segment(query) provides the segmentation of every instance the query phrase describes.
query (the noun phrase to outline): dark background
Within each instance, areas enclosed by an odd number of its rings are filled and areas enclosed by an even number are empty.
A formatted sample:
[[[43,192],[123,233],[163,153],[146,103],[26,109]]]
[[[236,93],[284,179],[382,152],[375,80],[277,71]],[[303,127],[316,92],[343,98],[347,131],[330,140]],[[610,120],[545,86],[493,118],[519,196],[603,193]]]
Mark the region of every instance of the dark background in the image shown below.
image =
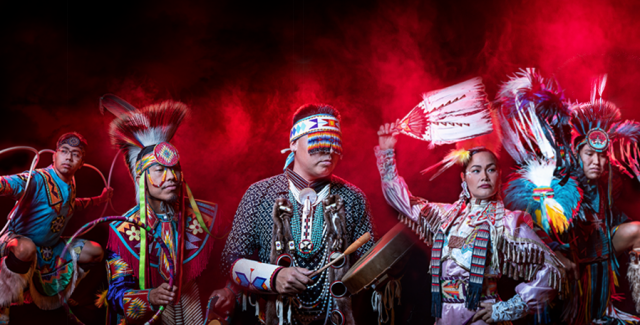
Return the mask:
[[[112,117],[99,115],[98,98],[105,93],[115,93],[139,107],[165,99],[181,100],[191,106],[191,113],[172,142],[180,149],[186,179],[197,198],[218,202],[221,227],[229,224],[244,192],[252,182],[280,173],[286,157],[278,152],[287,146],[291,112],[306,102],[328,102],[342,111],[345,157],[335,172],[363,189],[371,201],[378,233],[383,233],[395,223],[395,212],[384,203],[373,153],[378,125],[405,115],[420,99],[420,93],[482,75],[490,98],[494,98],[499,84],[520,68],[537,67],[545,76],[557,78],[571,100],[587,101],[591,78],[604,72],[610,73],[605,97],[619,105],[625,118],[640,119],[638,83],[640,78],[640,1],[455,1],[374,1],[189,1],[94,1],[2,2],[0,61],[0,120],[2,124],[0,148],[26,144],[40,149],[53,148],[59,134],[76,130],[88,139],[89,149],[86,160],[107,174],[116,151],[110,146],[107,130]],[[431,183],[418,171],[437,162],[452,146],[430,149],[426,143],[403,136],[398,147],[399,170],[414,193],[434,201],[453,202],[460,192],[458,171],[450,170]],[[134,206],[133,186],[121,161],[117,161],[111,186],[115,188],[114,206],[119,214]],[[78,196],[98,196],[103,180],[87,167],[77,173]],[[0,156],[0,175],[26,170],[31,157],[26,152]],[[637,180],[627,181],[620,203],[632,218],[637,218]],[[67,229],[68,234],[101,214],[101,207],[76,215]],[[213,255],[205,276],[211,278],[209,291],[221,282],[218,270],[218,253]],[[105,244],[105,229],[96,229],[87,237]],[[0,200],[0,213],[7,214],[14,203],[7,198]],[[503,157],[505,179],[512,165],[508,157]],[[39,166],[46,166],[51,159],[44,155]]]

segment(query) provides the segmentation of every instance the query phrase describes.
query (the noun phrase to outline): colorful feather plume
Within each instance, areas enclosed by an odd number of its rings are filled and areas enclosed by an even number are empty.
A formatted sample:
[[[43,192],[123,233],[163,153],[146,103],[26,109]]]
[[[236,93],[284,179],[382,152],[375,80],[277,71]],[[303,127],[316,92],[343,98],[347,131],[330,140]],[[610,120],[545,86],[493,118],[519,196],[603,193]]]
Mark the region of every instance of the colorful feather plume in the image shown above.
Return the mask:
[[[127,163],[135,180],[135,166],[138,154],[144,147],[157,144],[161,142],[170,142],[180,124],[188,112],[188,108],[184,103],[172,101],[165,101],[161,103],[147,106],[139,110],[122,99],[114,95],[106,95],[101,98],[101,108],[104,108],[116,116],[110,126],[110,131],[111,141],[113,145],[124,151]]]
[[[427,141],[434,145],[446,144],[473,138],[491,132],[492,126],[488,103],[481,78],[477,77],[450,87],[425,93],[422,101],[405,116],[398,125],[398,131],[420,140]]]
[[[496,102],[499,107],[500,124],[502,130],[503,144],[506,150],[519,165],[530,159],[542,159],[547,160],[555,158],[559,153],[559,145],[568,145],[568,136],[565,131],[569,124],[570,116],[569,106],[565,103],[563,93],[555,81],[544,79],[533,67],[518,72],[500,87]]]
[[[432,180],[440,175],[446,170],[456,164],[461,165],[468,163],[471,157],[471,151],[464,149],[455,149],[450,151],[444,159],[438,163],[420,172],[424,175],[429,172],[438,167],[443,166],[429,179]]]
[[[537,224],[548,233],[553,233],[557,235],[564,233],[569,227],[574,218],[578,214],[582,199],[582,191],[574,178],[570,178],[564,186],[560,185],[561,179],[553,176],[557,166],[554,160],[528,160],[511,178],[504,189],[504,198],[505,206],[512,210],[519,210],[528,212],[533,217]]]

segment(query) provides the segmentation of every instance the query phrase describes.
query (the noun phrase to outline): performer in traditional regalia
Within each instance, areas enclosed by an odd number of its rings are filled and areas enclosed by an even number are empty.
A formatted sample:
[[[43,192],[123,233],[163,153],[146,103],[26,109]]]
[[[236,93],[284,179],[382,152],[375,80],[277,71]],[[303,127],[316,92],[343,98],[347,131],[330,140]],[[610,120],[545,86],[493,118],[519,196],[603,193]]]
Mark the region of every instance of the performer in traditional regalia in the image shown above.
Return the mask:
[[[185,179],[188,174],[181,169],[179,151],[169,142],[188,111],[187,105],[179,102],[168,101],[148,106],[139,110],[123,100],[113,95],[106,95],[101,100],[101,105],[118,117],[111,123],[110,132],[113,144],[124,152],[125,162],[129,169],[135,185],[138,204],[125,214],[153,228],[170,250],[172,256],[167,256],[146,232],[127,222],[111,222],[107,255],[108,291],[103,292],[98,302],[99,306],[106,301],[108,306],[108,320],[110,324],[142,324],[149,320],[160,306],[166,306],[162,316],[162,324],[203,324],[204,312],[196,279],[206,267],[213,244],[212,232],[217,211],[217,204],[194,199]],[[169,288],[170,270],[168,259],[173,260],[175,287]]]
[[[39,308],[48,310],[60,307],[60,295],[69,298],[84,275],[93,265],[102,261],[103,251],[98,243],[82,239],[75,241],[65,256],[61,256],[65,243],[60,237],[74,213],[105,202],[111,198],[113,190],[106,187],[100,196],[89,198],[76,198],[75,173],[83,166],[88,142],[79,134],[72,132],[64,134],[58,139],[52,165],[32,172],[30,183],[27,189],[28,173],[0,177],[0,195],[9,196],[16,200],[23,198],[14,217],[10,220],[6,232],[0,235],[0,324],[9,323],[8,308],[11,303],[21,304],[24,298],[23,292],[29,285],[29,294],[34,302]]]
[[[557,268],[559,263],[554,254],[535,233],[531,217],[525,212],[506,210],[500,197],[501,171],[495,152],[484,147],[478,147],[466,140],[492,131],[491,119],[482,82],[477,78],[445,89],[428,93],[420,104],[400,122],[383,124],[379,131],[379,146],[375,150],[385,198],[400,214],[400,219],[412,228],[432,249],[431,273],[432,315],[437,318],[436,324],[480,324],[516,320],[528,314],[543,312],[546,302],[553,299],[562,279]],[[455,164],[461,165],[462,192],[458,201],[452,204],[435,203],[413,196],[397,170],[394,149],[400,132],[437,144],[458,142],[458,149],[451,152],[442,162],[444,166],[434,177]],[[526,281],[515,288],[516,295],[506,301],[500,301],[497,289],[497,281],[502,275]],[[500,140],[490,137],[473,142],[489,145]]]
[[[356,251],[355,256],[347,256],[339,268],[331,267],[323,271],[314,279],[309,278],[312,272],[324,266],[336,252],[341,252],[362,235],[373,230],[368,202],[364,194],[357,187],[334,175],[333,171],[343,155],[342,146],[340,116],[335,108],[322,104],[301,106],[295,113],[289,139],[291,152],[284,167],[284,173],[258,182],[250,186],[239,205],[222,257],[222,273],[230,276],[230,287],[256,306],[260,321],[269,324],[324,324],[328,321],[335,324],[354,324],[350,298],[336,296],[337,288],[344,289],[340,283],[333,283],[340,280],[355,260],[371,247],[371,240]],[[231,290],[223,289],[213,293],[228,301],[234,300]]]
[[[505,191],[505,201],[509,208],[525,210],[535,216],[535,221],[548,235],[552,247],[563,264],[569,279],[568,294],[564,294],[563,321],[572,324],[620,324],[635,323],[640,319],[614,308],[613,303],[617,281],[617,267],[616,254],[632,249],[628,274],[637,304],[640,293],[640,276],[638,262],[640,246],[640,222],[626,222],[626,216],[613,205],[613,165],[618,166],[622,172],[635,177],[639,176],[637,139],[640,135],[640,123],[622,120],[618,109],[614,104],[596,97],[604,91],[604,78],[594,86],[591,102],[571,106],[563,99],[561,89],[554,83],[541,77],[533,68],[519,73],[501,87],[499,95],[503,125],[504,144],[521,168],[513,175]]]

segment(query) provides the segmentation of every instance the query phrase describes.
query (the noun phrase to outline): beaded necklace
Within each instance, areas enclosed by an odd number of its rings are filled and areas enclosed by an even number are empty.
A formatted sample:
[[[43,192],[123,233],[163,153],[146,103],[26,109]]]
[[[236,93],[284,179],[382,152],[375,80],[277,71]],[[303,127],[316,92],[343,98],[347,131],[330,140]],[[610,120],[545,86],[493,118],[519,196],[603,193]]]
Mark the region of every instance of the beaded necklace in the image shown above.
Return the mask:
[[[311,237],[312,249],[306,252],[296,248],[296,254],[301,257],[305,258],[309,258],[315,255],[322,247],[324,223],[323,205],[321,201],[317,205],[313,214],[313,222],[311,232]],[[299,211],[299,206],[297,201],[293,196],[290,190],[289,192],[289,199],[293,206],[293,216],[291,220],[291,228],[294,242],[296,247],[300,247],[300,241],[302,228],[301,223],[301,217]]]

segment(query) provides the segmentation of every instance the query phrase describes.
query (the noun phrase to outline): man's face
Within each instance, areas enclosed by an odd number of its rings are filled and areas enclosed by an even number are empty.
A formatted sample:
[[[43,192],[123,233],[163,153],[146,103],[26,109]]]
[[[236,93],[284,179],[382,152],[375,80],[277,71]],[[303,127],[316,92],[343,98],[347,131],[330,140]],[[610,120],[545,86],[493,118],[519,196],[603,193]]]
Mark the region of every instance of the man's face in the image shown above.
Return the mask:
[[[168,168],[161,165],[154,165],[148,169],[149,176],[153,181],[152,185],[147,178],[146,183],[146,187],[150,195],[154,198],[162,201],[173,202],[178,199],[178,194],[181,183],[181,171],[174,170],[174,173],[171,172],[171,168]],[[164,183],[162,181],[165,170],[167,171]]]
[[[62,144],[57,150],[53,157],[55,169],[61,174],[69,176],[73,176],[77,170],[81,168],[83,164],[83,153],[81,149],[77,147],[73,147],[66,144]]]
[[[580,149],[579,154],[581,161],[582,159],[584,173],[589,180],[597,180],[604,172],[605,165],[608,159],[606,152],[596,152],[590,145],[586,144]]]
[[[340,156],[332,150],[329,152],[325,152],[315,153],[311,155],[308,152],[308,136],[306,135],[291,143],[291,150],[295,152],[295,165],[299,167],[306,174],[316,179],[330,176],[340,160]]]

